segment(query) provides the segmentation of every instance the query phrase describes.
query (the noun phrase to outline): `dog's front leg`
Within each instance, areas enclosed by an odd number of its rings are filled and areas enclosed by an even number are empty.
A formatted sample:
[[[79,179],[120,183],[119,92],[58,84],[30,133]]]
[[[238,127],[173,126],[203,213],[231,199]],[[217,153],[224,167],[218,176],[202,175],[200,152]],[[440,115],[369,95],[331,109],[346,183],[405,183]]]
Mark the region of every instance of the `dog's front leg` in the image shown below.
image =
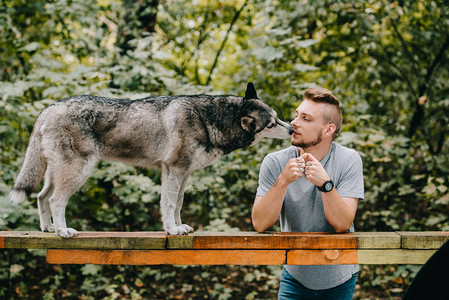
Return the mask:
[[[162,184],[161,201],[160,203],[163,226],[167,234],[174,235],[183,235],[193,231],[193,229],[189,226],[181,223],[180,214],[182,203],[178,203],[178,201],[183,199],[183,188],[188,175],[185,171],[165,165],[162,166]]]
[[[186,224],[182,224],[181,217],[181,211],[183,203],[184,197],[184,191],[187,180],[189,176],[190,175],[185,175],[187,176],[184,176],[178,196],[177,203],[174,216],[175,220],[175,225],[178,226],[184,227],[188,232],[193,232],[193,228]]]

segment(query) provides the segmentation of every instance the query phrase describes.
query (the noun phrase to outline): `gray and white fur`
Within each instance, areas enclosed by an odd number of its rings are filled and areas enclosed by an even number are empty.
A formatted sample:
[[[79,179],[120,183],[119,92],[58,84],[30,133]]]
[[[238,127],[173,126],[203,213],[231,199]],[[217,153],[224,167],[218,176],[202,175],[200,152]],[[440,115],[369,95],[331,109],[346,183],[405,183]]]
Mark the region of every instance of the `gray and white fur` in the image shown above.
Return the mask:
[[[245,97],[200,95],[182,96],[158,96],[134,100],[115,99],[91,96],[77,96],[63,99],[43,110],[36,120],[26,153],[23,165],[16,179],[10,198],[13,203],[22,203],[36,189],[44,177],[44,187],[37,196],[41,230],[51,232],[66,238],[76,236],[78,231],[66,226],[65,211],[69,199],[86,181],[100,160],[119,161],[142,167],[162,170],[162,187],[160,205],[164,230],[171,235],[181,235],[194,231],[191,227],[182,223],[180,215],[186,181],[192,172],[206,166],[234,150],[256,144],[264,137],[278,138],[282,139],[291,137],[292,129],[290,125],[278,119],[274,110],[258,99],[253,84],[249,82]]]

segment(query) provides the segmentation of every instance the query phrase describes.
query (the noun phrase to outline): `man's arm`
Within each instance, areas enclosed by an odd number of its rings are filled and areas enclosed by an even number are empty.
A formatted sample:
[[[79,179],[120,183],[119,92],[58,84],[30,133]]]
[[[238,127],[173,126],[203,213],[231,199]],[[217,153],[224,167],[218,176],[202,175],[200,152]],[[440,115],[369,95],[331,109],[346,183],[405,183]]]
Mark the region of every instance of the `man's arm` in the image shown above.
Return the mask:
[[[252,212],[252,218],[253,226],[257,232],[261,232],[265,231],[276,223],[279,218],[283,203],[283,201],[288,185],[280,184],[278,179],[268,193],[264,196],[256,196]]]
[[[348,231],[352,224],[354,220],[358,204],[358,198],[340,197],[337,191],[334,186],[333,191],[326,193],[322,193],[323,204],[326,218],[330,225],[334,228],[337,233],[342,233]]]
[[[324,209],[327,220],[337,233],[345,232],[349,229],[353,222],[356,212],[358,204],[358,199],[349,197],[340,197],[335,187],[331,191],[326,193],[322,192],[322,197]],[[309,153],[304,155],[305,159],[309,160],[306,164],[305,171],[306,179],[317,186],[322,186],[330,178],[324,168],[318,160]]]
[[[288,161],[282,172],[278,177],[268,192],[265,196],[256,196],[252,212],[252,217],[253,227],[259,232],[263,232],[275,224],[279,218],[283,203],[284,198],[289,184],[298,178],[304,176],[305,162],[303,158],[293,158]]]

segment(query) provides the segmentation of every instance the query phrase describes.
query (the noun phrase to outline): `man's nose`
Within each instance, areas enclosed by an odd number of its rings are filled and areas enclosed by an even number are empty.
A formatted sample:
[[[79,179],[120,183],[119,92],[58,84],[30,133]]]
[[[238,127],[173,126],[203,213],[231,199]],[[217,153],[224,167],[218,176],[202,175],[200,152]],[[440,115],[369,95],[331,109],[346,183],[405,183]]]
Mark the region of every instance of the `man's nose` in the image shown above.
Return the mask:
[[[297,122],[296,124],[297,118],[296,118],[294,119],[289,123],[293,126],[291,127],[297,128],[298,126]]]

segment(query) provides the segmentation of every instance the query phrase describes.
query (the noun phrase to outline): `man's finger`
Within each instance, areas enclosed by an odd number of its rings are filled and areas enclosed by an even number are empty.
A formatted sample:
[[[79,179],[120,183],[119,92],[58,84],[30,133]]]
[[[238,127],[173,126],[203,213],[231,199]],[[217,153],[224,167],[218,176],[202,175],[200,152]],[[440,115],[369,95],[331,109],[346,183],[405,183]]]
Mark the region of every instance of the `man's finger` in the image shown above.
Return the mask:
[[[308,153],[306,153],[307,158],[311,161],[314,161],[318,162],[318,161],[312,154]]]
[[[301,157],[297,157],[299,158],[296,158],[296,162],[299,163],[305,163],[305,162],[304,158]]]

